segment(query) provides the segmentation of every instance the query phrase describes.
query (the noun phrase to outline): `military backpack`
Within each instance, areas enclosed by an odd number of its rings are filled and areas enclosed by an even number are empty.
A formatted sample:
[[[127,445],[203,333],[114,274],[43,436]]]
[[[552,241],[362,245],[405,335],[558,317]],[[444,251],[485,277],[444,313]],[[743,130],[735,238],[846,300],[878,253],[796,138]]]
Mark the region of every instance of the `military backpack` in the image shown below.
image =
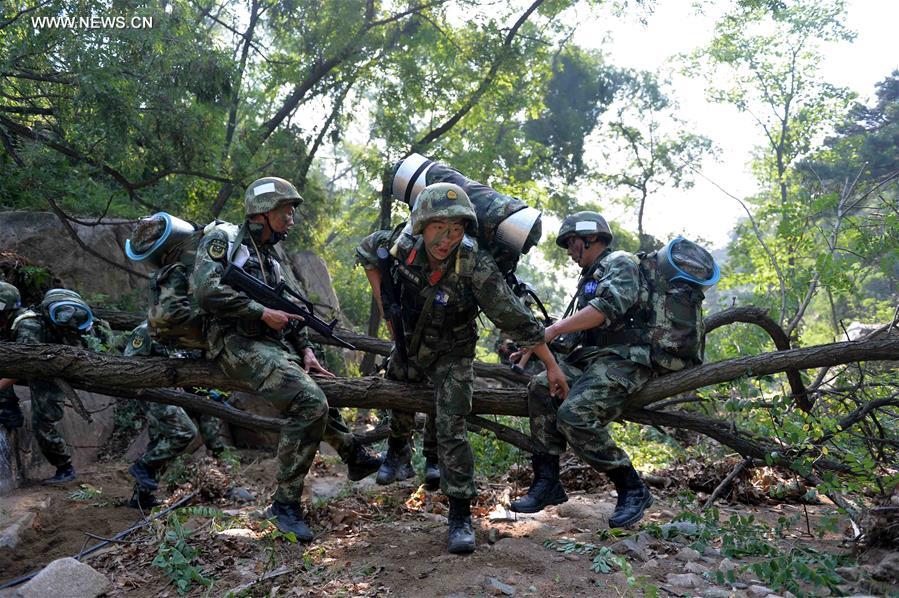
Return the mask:
[[[720,280],[720,270],[712,255],[699,245],[682,237],[677,237],[660,250],[644,255],[640,253],[640,292],[636,310],[633,316],[642,343],[651,346],[651,358],[654,365],[669,371],[675,371],[702,364],[704,352],[704,329],[702,307],[705,296],[703,292]]]

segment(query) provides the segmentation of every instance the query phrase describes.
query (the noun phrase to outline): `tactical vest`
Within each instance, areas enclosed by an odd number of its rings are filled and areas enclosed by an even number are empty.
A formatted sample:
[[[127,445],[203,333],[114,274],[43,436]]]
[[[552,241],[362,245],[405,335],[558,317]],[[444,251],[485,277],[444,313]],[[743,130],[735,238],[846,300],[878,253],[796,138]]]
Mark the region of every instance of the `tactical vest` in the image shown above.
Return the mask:
[[[450,257],[453,262],[441,277],[438,272],[430,273],[430,281],[426,268],[416,263],[416,258],[425,250],[420,238],[400,234],[391,251],[393,265],[392,270],[399,289],[407,346],[411,357],[420,354],[422,346],[430,353],[436,355],[448,354],[453,352],[466,353],[472,352],[477,339],[476,319],[479,311],[471,283],[477,252],[477,242],[469,236],[464,236],[454,255]]]

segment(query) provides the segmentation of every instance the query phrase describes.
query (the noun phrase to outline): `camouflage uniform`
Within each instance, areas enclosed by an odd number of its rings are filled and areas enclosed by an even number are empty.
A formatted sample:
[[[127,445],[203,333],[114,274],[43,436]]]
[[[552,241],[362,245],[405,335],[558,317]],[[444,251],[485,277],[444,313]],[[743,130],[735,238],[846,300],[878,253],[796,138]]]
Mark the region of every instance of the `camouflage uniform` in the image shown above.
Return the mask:
[[[285,271],[278,261],[271,245],[254,244],[246,224],[239,228],[225,222],[208,228],[197,250],[196,262],[191,278],[193,294],[200,307],[209,315],[207,356],[215,361],[227,376],[243,381],[278,408],[289,422],[282,429],[277,453],[279,464],[274,501],[282,503],[298,503],[302,493],[304,480],[321,440],[328,441],[343,457],[351,449],[354,438],[343,423],[337,410],[330,410],[325,395],[304,369],[302,351],[310,345],[305,327],[289,334],[272,330],[261,319],[264,309],[262,305],[219,281],[225,268],[215,260],[225,255],[249,274],[272,285],[280,281]]]
[[[398,275],[401,292],[407,351],[415,376],[426,375],[435,387],[435,423],[441,472],[441,490],[451,498],[469,499],[476,496],[473,456],[467,437],[465,417],[470,413],[474,381],[473,362],[477,337],[476,317],[482,310],[496,326],[506,331],[522,346],[531,347],[543,342],[544,328],[512,292],[489,253],[478,249],[477,240],[467,236],[443,263],[445,270],[430,271],[422,235],[400,236],[398,231],[383,230],[368,236],[356,250],[357,260],[367,269],[378,268],[377,251],[379,247],[391,248],[399,236],[398,251],[392,264]],[[391,419],[391,435],[408,435],[410,419],[404,415]]]
[[[9,340],[9,329],[16,315],[20,312],[21,302],[21,297],[17,288],[10,284],[0,280],[0,340]],[[13,387],[0,391],[0,424],[11,429],[20,428],[23,424],[23,418],[16,394]]]
[[[149,445],[138,461],[156,473],[162,471],[168,463],[184,452],[197,433],[197,427],[184,409],[178,406],[145,401],[141,401],[140,405],[148,420]],[[150,356],[167,357],[170,353],[164,346],[152,340],[145,323],[132,330],[122,354],[129,357],[136,356],[146,357]],[[201,415],[198,419],[204,434],[204,439],[209,450],[214,451],[224,446],[220,437],[221,421],[216,417]],[[207,425],[203,425],[204,420],[209,421]]]
[[[609,434],[607,426],[620,415],[629,396],[642,388],[652,376],[649,345],[629,344],[620,334],[627,324],[627,314],[638,302],[640,290],[639,263],[635,255],[622,251],[612,251],[607,248],[594,263],[582,272],[574,302],[578,311],[590,305],[607,317],[602,326],[581,333],[579,346],[561,361],[560,366],[568,379],[570,390],[568,398],[561,404],[550,396],[544,372],[531,380],[528,393],[531,435],[533,442],[544,454],[561,455],[569,443],[576,454],[599,472],[630,466],[628,455],[616,445]]]
[[[28,381],[31,392],[32,422],[33,432],[42,453],[48,461],[59,469],[71,463],[71,451],[55,425],[63,418],[64,410],[65,392],[51,379],[33,379]],[[13,325],[13,340],[20,344],[47,343],[60,344],[91,349],[115,347],[115,336],[108,324],[101,320],[95,320],[90,330],[85,332],[80,332],[56,326],[42,311],[24,310],[15,318]]]

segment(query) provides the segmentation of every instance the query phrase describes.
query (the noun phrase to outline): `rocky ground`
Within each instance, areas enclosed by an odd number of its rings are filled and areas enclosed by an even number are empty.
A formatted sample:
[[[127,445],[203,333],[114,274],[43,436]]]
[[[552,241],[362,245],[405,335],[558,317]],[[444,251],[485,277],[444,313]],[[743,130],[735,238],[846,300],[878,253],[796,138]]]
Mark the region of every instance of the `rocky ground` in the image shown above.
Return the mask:
[[[840,526],[820,537],[807,532],[825,528],[834,509],[826,500],[818,504],[719,504],[720,527],[698,516],[697,507],[683,511],[680,483],[655,489],[656,502],[641,526],[614,536],[608,530],[606,518],[614,506],[614,491],[573,466],[567,474],[570,502],[527,517],[506,510],[510,496],[522,489],[523,472],[514,467],[504,479],[481,480],[481,496],[475,509],[479,548],[472,556],[453,556],[445,552],[446,501],[441,493],[428,493],[411,481],[381,489],[370,479],[350,484],[335,456],[319,457],[308,481],[307,504],[317,539],[309,545],[297,544],[275,531],[262,514],[274,477],[275,461],[266,453],[241,452],[239,464],[199,458],[175,469],[172,482],[181,482],[168,502],[193,494],[190,505],[161,518],[83,560],[109,581],[96,587],[112,596],[178,596],[180,583],[188,595],[282,596],[583,596],[659,595],[716,597],[790,595],[783,579],[794,579],[793,594],[821,595],[895,592],[899,561],[896,553],[874,552],[855,558]],[[33,571],[60,557],[70,556],[141,521],[140,514],[124,505],[131,492],[125,464],[117,461],[83,470],[79,482],[67,488],[25,487],[3,498],[3,529],[19,538],[15,548],[0,547],[0,583]],[[62,561],[40,577],[37,596],[53,592],[54,574],[70,590],[74,579],[95,580],[76,562]],[[776,560],[800,548],[804,555],[822,554],[835,578],[809,576],[801,566],[814,570],[814,559]],[[770,565],[776,561],[787,571],[780,578]],[[663,479],[667,485],[677,475],[669,471]],[[763,566],[764,576],[751,566]]]

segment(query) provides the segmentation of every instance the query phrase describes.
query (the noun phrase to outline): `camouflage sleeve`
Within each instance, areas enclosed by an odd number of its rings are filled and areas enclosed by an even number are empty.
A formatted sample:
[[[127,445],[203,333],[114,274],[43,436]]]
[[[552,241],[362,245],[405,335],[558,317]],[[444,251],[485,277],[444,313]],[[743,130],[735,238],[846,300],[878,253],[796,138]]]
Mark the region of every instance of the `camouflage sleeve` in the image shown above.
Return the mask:
[[[367,270],[374,269],[379,267],[377,252],[379,246],[390,241],[392,236],[392,231],[388,230],[381,230],[368,235],[355,250],[356,258],[356,263],[361,265]]]
[[[635,257],[622,251],[619,256],[612,256],[605,274],[599,279],[595,297],[588,304],[602,313],[607,318],[602,327],[617,323],[631,308],[637,302],[639,291],[639,267]]]
[[[487,252],[479,251],[477,255],[472,278],[474,294],[480,308],[497,327],[508,335],[521,346],[528,348],[544,342],[544,327],[533,314],[512,291],[505,281],[494,260]]]
[[[264,306],[229,286],[222,283],[221,279],[224,269],[222,265],[210,257],[211,247],[216,244],[219,249],[222,243],[228,248],[228,236],[222,231],[212,231],[202,239],[197,250],[195,267],[191,275],[191,287],[193,295],[199,306],[208,313],[217,316],[258,320],[262,317]]]
[[[14,336],[15,342],[26,344],[45,343],[47,341],[43,325],[39,317],[27,317],[19,321],[15,328]]]

